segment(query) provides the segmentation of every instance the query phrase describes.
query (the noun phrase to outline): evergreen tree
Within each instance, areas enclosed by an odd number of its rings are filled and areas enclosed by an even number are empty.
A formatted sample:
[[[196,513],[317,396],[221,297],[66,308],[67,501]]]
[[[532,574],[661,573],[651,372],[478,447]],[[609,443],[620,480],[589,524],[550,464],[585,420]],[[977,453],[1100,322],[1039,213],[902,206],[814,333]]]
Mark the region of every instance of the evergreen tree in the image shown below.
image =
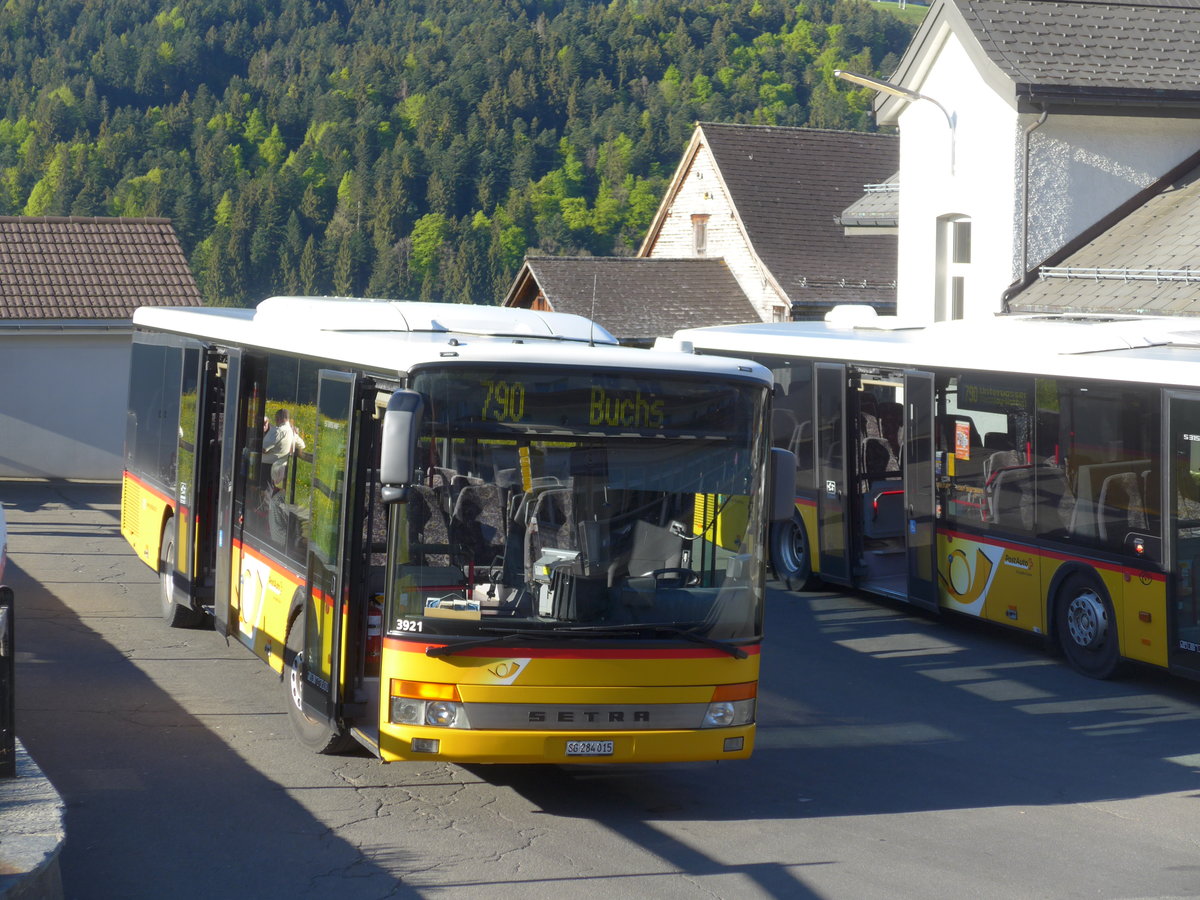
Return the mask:
[[[207,302],[248,304],[279,290],[498,301],[527,252],[625,254],[637,247],[696,120],[862,129],[870,126],[868,94],[832,79],[834,67],[885,75],[895,65],[914,29],[866,0],[653,0],[647,2],[468,0],[374,2],[170,5],[149,12],[141,0],[112,0],[102,5],[11,2],[0,14],[0,212],[63,215],[166,215],[172,218]]]

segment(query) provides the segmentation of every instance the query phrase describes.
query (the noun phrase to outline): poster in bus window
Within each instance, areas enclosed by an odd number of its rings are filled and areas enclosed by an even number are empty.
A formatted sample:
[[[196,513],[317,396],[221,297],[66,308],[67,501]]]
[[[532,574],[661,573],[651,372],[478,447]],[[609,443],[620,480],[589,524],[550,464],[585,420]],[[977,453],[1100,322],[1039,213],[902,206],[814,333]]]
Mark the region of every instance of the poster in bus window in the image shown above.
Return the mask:
[[[970,422],[959,421],[955,423],[955,458],[963,460],[970,460]]]

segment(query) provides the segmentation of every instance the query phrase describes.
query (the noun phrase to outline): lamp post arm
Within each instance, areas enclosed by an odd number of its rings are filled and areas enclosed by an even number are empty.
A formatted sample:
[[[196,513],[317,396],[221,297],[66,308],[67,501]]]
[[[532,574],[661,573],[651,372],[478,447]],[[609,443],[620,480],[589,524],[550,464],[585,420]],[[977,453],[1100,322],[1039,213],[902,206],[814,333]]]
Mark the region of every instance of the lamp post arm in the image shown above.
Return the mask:
[[[909,102],[926,101],[937,107],[945,117],[950,131],[950,170],[952,176],[955,171],[955,147],[956,115],[952,115],[939,101],[920,92],[873,77],[842,70],[835,70],[834,75],[839,78]]]

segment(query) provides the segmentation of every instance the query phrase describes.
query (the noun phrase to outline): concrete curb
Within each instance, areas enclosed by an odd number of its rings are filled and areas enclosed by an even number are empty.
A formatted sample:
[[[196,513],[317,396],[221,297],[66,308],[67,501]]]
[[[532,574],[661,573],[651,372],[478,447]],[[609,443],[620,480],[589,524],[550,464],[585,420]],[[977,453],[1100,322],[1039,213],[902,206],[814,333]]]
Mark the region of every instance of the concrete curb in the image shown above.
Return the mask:
[[[58,857],[65,840],[64,803],[56,790],[18,740],[16,744],[16,777],[0,779],[0,898],[7,900],[61,900],[63,893]]]

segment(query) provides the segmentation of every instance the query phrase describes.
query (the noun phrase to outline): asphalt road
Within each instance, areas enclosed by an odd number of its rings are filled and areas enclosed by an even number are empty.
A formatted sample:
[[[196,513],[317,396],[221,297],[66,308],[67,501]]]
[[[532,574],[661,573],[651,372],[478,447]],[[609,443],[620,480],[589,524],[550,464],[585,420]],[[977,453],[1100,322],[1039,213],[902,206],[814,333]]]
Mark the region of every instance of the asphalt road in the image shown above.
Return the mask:
[[[1200,686],[1143,670],[1111,683],[1083,679],[1030,640],[967,622],[940,622],[842,593],[770,593],[757,751],[751,761],[633,768],[465,767],[433,763],[382,764],[366,756],[320,757],[305,752],[289,735],[277,677],[241,648],[208,631],[168,631],[157,618],[156,579],[120,538],[118,486],[0,482],[10,528],[9,582],[17,592],[18,734],[67,802],[67,839],[61,862],[67,898],[318,897],[559,897],[590,892],[607,897],[952,898],[1200,896]]]

